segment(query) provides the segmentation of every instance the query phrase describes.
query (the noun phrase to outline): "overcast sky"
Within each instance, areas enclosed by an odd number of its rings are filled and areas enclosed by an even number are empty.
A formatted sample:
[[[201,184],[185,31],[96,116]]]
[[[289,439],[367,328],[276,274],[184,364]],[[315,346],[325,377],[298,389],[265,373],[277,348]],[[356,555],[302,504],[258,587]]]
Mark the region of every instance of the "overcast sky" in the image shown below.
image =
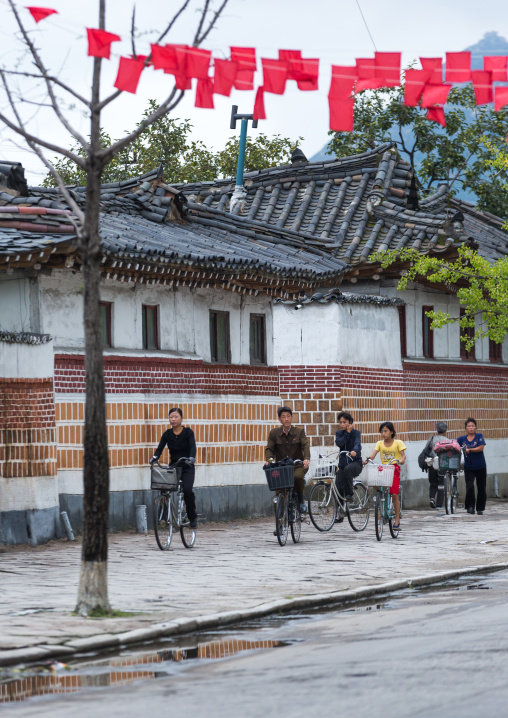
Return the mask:
[[[229,45],[257,47],[259,57],[277,57],[278,49],[301,49],[305,57],[320,57],[320,91],[299,93],[294,82],[289,83],[284,96],[266,95],[265,102],[268,119],[259,123],[259,131],[296,138],[302,135],[304,152],[310,157],[326,143],[328,126],[327,96],[331,64],[353,64],[355,57],[372,57],[374,47],[355,0],[230,0],[223,17],[204,45],[219,57],[228,57]],[[402,51],[404,65],[421,56],[443,56],[446,51],[458,51],[480,40],[484,33],[493,30],[508,38],[508,20],[505,3],[500,0],[428,0],[421,2],[394,0],[358,0],[378,51]],[[21,2],[18,6],[48,66],[81,93],[85,93],[90,84],[92,59],[87,57],[86,27],[97,27],[97,0],[44,0],[44,5],[60,12],[36,26]],[[231,98],[215,96],[215,110],[194,109],[194,92],[188,92],[175,112],[176,117],[190,118],[194,126],[194,136],[213,148],[221,148],[231,133],[229,119],[232,104],[237,104],[242,112],[252,112],[254,93],[233,91]],[[144,72],[136,96],[125,93],[103,114],[103,126],[114,138],[135,126],[150,97],[161,102],[171,89],[171,76],[149,69]],[[104,63],[103,95],[112,89],[120,55],[130,52],[129,32],[132,3],[128,0],[107,0],[107,29],[120,35],[125,41],[113,45],[112,60]],[[142,54],[181,4],[175,0],[144,0],[137,4],[138,52]],[[20,46],[6,0],[0,0],[0,64],[11,70],[19,58]],[[0,126],[0,158],[22,161],[27,170],[29,184],[37,185],[45,173],[32,154],[10,144],[14,133]],[[28,116],[33,116],[30,127],[34,133],[70,146],[70,141],[59,122],[44,111],[24,102],[18,106]],[[165,42],[190,43],[201,0],[193,0],[193,6],[177,23]],[[74,111],[73,120],[81,132],[88,134],[86,118]],[[19,83],[21,97],[34,100],[41,96]],[[258,85],[263,79],[257,72]],[[4,96],[0,105],[5,109]]]

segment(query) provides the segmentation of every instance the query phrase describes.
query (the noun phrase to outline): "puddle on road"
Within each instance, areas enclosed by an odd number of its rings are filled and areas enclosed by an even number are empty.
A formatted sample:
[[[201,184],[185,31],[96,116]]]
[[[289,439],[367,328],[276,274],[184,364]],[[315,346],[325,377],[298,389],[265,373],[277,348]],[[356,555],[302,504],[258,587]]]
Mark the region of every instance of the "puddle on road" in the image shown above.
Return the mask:
[[[86,690],[127,685],[140,680],[153,680],[177,675],[190,662],[226,659],[244,652],[277,648],[294,645],[302,640],[298,635],[298,625],[303,621],[319,620],[333,613],[339,614],[398,609],[406,602],[419,601],[434,603],[439,596],[445,597],[455,591],[488,590],[497,588],[508,592],[508,571],[501,571],[489,575],[467,576],[426,587],[401,590],[383,599],[376,597],[348,603],[339,607],[332,604],[300,612],[273,615],[245,622],[216,631],[164,639],[142,645],[136,651],[131,648],[109,653],[83,655],[70,660],[67,665],[56,661],[0,669],[0,703],[18,702],[58,694],[74,693]],[[279,640],[272,635],[287,625],[295,628],[295,635],[289,640]],[[263,639],[262,634],[272,636]]]

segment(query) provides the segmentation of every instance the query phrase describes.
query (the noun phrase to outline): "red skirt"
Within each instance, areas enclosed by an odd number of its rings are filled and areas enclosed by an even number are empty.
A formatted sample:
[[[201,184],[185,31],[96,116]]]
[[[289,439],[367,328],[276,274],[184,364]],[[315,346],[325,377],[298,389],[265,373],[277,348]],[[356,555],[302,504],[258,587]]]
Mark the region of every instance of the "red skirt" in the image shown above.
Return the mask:
[[[399,494],[400,486],[400,465],[395,464],[394,476],[394,480],[391,488],[389,493],[393,495],[394,494]]]

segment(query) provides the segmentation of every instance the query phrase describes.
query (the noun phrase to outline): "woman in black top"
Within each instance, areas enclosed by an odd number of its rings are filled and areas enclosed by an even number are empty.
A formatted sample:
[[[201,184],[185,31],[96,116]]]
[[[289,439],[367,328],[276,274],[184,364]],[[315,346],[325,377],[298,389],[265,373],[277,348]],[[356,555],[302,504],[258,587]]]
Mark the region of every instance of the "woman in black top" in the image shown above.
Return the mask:
[[[166,445],[170,454],[170,465],[174,464],[179,458],[188,458],[194,464],[196,455],[196,446],[194,432],[188,427],[182,426],[183,415],[180,408],[170,408],[169,413],[169,421],[172,427],[164,432],[157,448],[151,461],[158,460]],[[187,513],[191,528],[197,528],[197,515],[193,487],[195,475],[195,467],[183,464],[181,477],[184,497]]]

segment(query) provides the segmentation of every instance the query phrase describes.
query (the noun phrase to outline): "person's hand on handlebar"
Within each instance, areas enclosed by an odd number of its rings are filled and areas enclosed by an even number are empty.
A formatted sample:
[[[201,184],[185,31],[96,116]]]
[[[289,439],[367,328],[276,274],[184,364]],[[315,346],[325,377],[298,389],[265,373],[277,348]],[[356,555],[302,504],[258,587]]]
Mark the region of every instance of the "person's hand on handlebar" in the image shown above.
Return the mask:
[[[304,460],[303,463],[303,467],[306,469],[310,468],[309,467],[309,460]]]
[[[158,458],[157,456],[153,456],[149,461],[149,464],[152,465],[157,462],[158,462]]]

